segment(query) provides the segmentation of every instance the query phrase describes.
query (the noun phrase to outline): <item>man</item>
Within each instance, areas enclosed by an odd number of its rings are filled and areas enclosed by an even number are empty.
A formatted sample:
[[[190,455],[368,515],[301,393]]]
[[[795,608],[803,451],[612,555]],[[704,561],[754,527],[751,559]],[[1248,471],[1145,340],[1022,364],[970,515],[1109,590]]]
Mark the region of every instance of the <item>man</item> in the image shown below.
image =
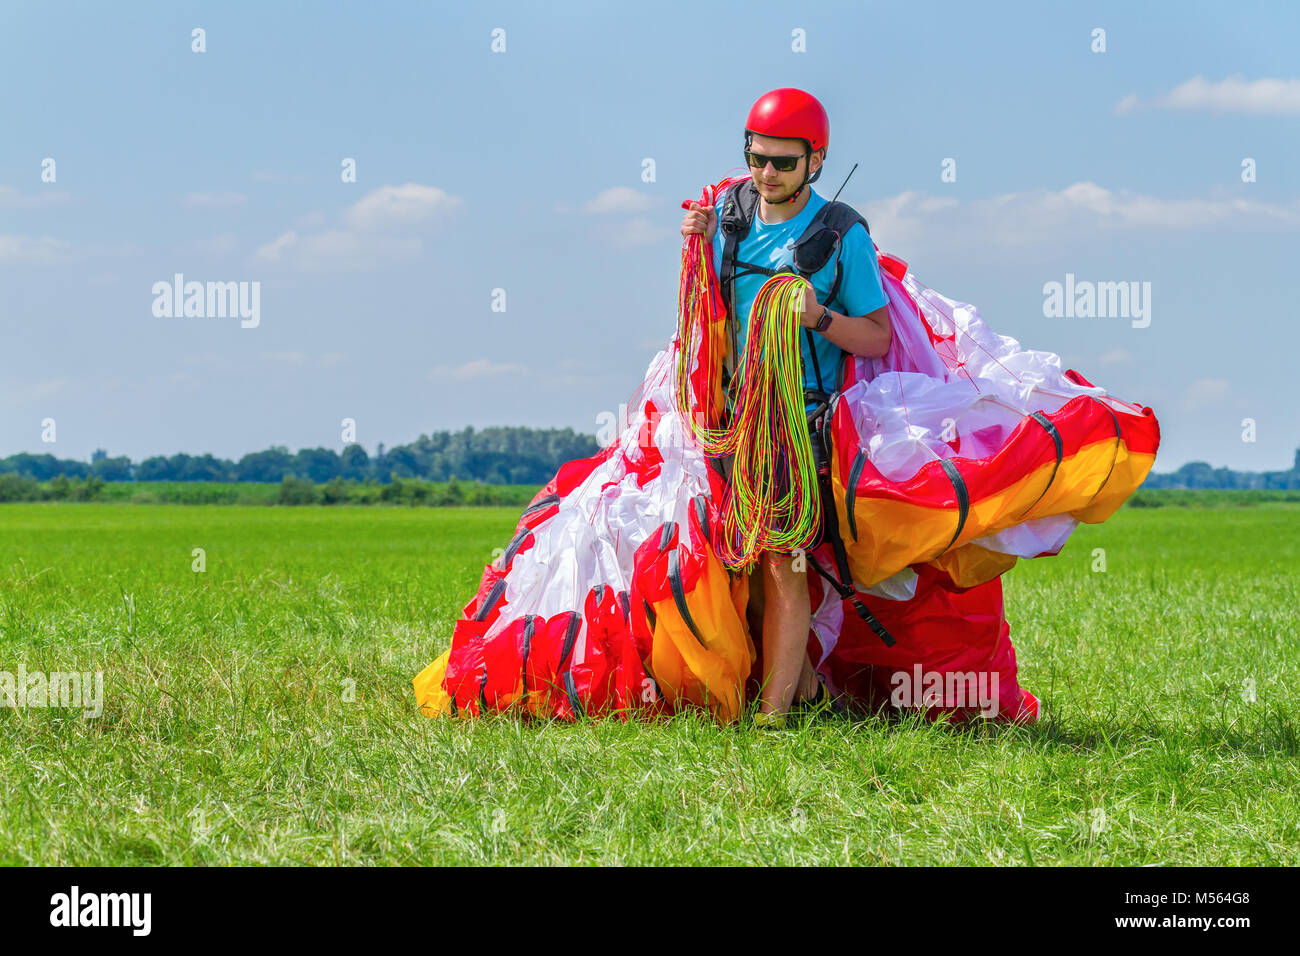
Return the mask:
[[[726,372],[732,374],[744,345],[752,302],[770,273],[795,265],[795,244],[828,204],[808,186],[819,177],[828,147],[829,120],[818,99],[801,90],[784,88],[765,93],[750,110],[745,127],[745,154],[757,200],[747,234],[735,246],[733,267],[723,270],[725,243],[718,222],[726,203],[750,182],[731,188],[712,208],[691,202],[681,227],[682,235],[701,234],[713,243],[714,261],[721,276],[732,275],[723,297],[729,299],[729,326],[733,339]],[[804,331],[801,342],[805,389],[827,392],[839,389],[845,352],[875,358],[887,353],[891,340],[887,303],[872,243],[864,224],[859,220],[840,236],[837,252],[810,277],[800,316]],[[756,723],[778,727],[794,700],[810,700],[819,693],[816,677],[806,652],[811,615],[807,580],[788,553],[768,551],[759,556],[762,573],[753,575],[753,605],[761,608],[764,675]],[[819,401],[810,397],[806,407],[815,410]],[[820,543],[825,526],[809,549]]]

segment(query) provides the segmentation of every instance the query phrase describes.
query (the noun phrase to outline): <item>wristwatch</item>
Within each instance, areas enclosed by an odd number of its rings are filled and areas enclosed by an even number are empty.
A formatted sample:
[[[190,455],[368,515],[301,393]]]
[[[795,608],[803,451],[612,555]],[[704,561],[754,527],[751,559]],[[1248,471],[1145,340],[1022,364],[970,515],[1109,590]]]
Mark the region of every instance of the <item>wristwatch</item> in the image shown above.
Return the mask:
[[[831,311],[823,304],[823,313],[817,322],[814,327],[815,331],[820,332],[824,332],[829,326],[831,322]]]

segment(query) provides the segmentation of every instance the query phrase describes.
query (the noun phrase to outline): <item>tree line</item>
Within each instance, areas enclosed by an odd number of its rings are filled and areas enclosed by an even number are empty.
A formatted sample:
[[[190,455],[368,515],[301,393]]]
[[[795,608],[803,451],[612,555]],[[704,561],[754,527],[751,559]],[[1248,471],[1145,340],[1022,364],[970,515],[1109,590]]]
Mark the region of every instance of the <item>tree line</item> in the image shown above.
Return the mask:
[[[509,506],[522,508],[530,502],[538,490],[536,485],[493,485],[452,480],[443,483],[397,478],[383,484],[372,480],[357,482],[337,477],[321,485],[289,475],[279,483],[178,481],[170,482],[106,482],[94,475],[84,478],[61,475],[42,483],[29,476],[0,473],[0,502],[84,502],[201,505],[399,505],[439,507],[462,506]]]
[[[389,483],[395,478],[445,482],[453,479],[490,484],[544,485],[566,461],[593,456],[600,450],[594,437],[567,429],[536,429],[521,427],[495,427],[478,430],[470,426],[459,432],[446,431],[423,435],[413,442],[386,450],[381,442],[373,457],[359,444],[348,444],[340,452],[330,448],[304,448],[293,454],[283,445],[244,455],[238,462],[208,455],[153,456],[136,463],[126,456],[110,457],[102,448],[95,451],[90,462],[58,458],[51,454],[19,453],[0,460],[0,474],[11,474],[46,482],[60,476],[115,482],[145,481],[282,482],[287,476],[322,484],[335,480]]]
[[[358,444],[349,444],[339,452],[329,448],[304,448],[293,454],[283,445],[244,455],[238,462],[207,455],[180,454],[150,457],[136,463],[125,456],[111,457],[102,449],[95,451],[89,463],[45,454],[19,453],[0,460],[0,475],[11,474],[46,482],[62,475],[72,479],[96,478],[104,482],[179,481],[281,483],[287,476],[322,485],[333,480],[388,483],[396,478],[446,482],[452,479],[498,485],[545,485],[566,461],[593,456],[601,449],[594,436],[567,429],[536,429],[521,427],[495,427],[478,430],[468,427],[458,432],[443,431],[421,436],[412,443],[387,449],[380,443],[373,458]],[[1147,475],[1143,489],[1248,489],[1279,490],[1300,489],[1300,447],[1291,470],[1250,472],[1214,467],[1202,461],[1188,462],[1173,472]]]
[[[1292,469],[1266,472],[1237,471],[1226,467],[1214,468],[1207,462],[1195,461],[1187,463],[1170,473],[1148,475],[1141,487],[1145,489],[1198,489],[1283,490],[1300,489],[1300,448],[1296,448]]]

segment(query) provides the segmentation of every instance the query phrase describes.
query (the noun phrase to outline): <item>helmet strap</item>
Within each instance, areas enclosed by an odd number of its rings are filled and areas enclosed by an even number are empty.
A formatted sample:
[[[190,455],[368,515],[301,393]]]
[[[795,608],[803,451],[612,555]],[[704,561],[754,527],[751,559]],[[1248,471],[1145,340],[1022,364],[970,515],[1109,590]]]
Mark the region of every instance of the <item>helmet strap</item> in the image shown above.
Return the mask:
[[[803,179],[800,185],[794,192],[787,203],[794,203],[798,198],[809,181],[809,171],[812,152],[810,144],[806,147],[805,154],[805,171]]]

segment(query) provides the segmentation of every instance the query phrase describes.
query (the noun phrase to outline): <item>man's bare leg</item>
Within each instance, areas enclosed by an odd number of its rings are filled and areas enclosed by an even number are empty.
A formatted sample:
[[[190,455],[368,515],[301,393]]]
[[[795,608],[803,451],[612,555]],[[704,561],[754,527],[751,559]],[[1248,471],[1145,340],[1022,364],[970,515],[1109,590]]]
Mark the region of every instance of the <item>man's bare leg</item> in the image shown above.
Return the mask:
[[[764,678],[759,697],[760,712],[783,714],[787,712],[793,699],[813,696],[816,688],[816,681],[806,651],[811,615],[805,572],[795,570],[792,555],[766,551],[761,558],[764,613],[762,619]]]

